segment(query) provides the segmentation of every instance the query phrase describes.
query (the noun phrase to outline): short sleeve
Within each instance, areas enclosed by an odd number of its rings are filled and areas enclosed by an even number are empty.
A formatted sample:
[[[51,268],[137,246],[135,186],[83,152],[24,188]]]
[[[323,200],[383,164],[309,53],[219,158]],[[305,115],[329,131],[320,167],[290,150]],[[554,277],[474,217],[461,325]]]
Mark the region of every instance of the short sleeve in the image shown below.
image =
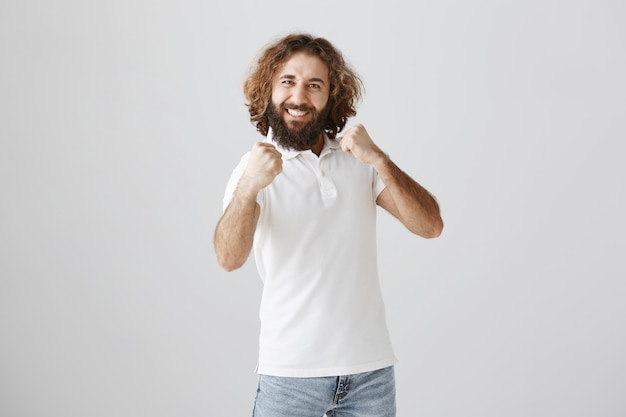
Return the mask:
[[[373,191],[374,199],[376,200],[382,191],[387,187],[380,176],[377,171],[373,170],[374,171],[373,186]]]
[[[229,181],[227,183],[225,191],[223,198],[223,211],[225,211],[231,201],[240,179],[244,171],[248,161],[249,157],[249,152],[242,156],[237,166],[233,170],[230,177]]]
[[[233,197],[237,187],[240,179],[247,165],[250,155],[250,151],[242,156],[238,164],[232,172],[229,180],[226,187],[223,199],[223,211],[225,211]],[[256,197],[256,201],[262,208],[264,199],[264,188],[258,192]]]

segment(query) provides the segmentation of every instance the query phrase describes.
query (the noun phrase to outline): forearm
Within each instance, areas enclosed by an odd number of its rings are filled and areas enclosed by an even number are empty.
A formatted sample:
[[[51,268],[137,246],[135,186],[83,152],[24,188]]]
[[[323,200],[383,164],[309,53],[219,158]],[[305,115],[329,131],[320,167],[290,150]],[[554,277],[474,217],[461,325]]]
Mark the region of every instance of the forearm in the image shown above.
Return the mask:
[[[389,192],[395,209],[393,214],[412,232],[427,238],[437,237],[442,233],[443,223],[440,213],[440,208],[435,198],[423,187],[397,166],[387,155],[381,154],[373,165],[381,177]]]
[[[219,264],[227,271],[231,271],[239,268],[245,263],[251,251],[259,213],[259,209],[256,200],[256,192],[246,190],[245,187],[238,187],[230,203],[216,226],[214,237],[214,246]]]

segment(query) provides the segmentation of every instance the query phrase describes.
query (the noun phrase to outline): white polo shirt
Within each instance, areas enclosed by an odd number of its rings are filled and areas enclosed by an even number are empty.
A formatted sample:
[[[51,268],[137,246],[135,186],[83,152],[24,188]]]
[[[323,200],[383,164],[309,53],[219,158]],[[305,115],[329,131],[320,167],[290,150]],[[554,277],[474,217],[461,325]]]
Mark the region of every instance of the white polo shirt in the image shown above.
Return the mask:
[[[361,163],[353,156],[342,151],[338,142],[327,137],[319,157],[310,151],[291,151],[280,148],[272,140],[270,131],[267,141],[275,144],[283,157],[283,170],[270,185],[260,191],[256,199],[261,209],[254,239],[254,256],[263,285],[260,312],[261,325],[257,373],[277,376],[306,377],[346,375],[379,369],[394,364],[396,360],[388,332],[378,276],[376,242],[376,198],[385,186],[375,170],[371,166]],[[234,170],[227,186],[224,199],[224,210],[229,202],[250,156],[247,152]]]

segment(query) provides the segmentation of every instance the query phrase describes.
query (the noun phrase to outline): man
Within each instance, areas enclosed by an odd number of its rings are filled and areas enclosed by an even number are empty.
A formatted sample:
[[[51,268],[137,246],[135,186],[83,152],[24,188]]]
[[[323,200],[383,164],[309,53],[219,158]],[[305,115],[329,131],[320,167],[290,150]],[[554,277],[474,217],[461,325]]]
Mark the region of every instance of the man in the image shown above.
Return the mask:
[[[412,232],[426,238],[439,237],[443,227],[437,202],[426,190],[396,166],[374,142],[361,124],[351,127],[339,140],[336,135],[344,128],[348,118],[356,115],[355,105],[361,96],[362,84],[358,76],[345,62],[340,52],[326,39],[303,34],[292,34],[280,39],[264,50],[244,85],[251,120],[266,139],[253,145],[234,170],[225,192],[223,214],[216,227],[214,241],[218,261],[225,270],[231,271],[243,266],[253,248],[258,270],[264,285],[260,309],[261,327],[257,371],[260,375],[254,410],[254,417],[332,416],[395,416],[395,367],[396,359],[389,338],[377,272],[375,226],[377,205],[388,211]]]

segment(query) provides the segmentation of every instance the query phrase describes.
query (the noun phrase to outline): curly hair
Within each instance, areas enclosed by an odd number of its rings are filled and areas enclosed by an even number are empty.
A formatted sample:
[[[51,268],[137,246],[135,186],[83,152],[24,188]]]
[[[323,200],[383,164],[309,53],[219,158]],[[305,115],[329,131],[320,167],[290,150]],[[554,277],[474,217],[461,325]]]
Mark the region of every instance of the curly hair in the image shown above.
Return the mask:
[[[341,53],[326,39],[305,34],[290,34],[269,45],[261,54],[244,83],[243,88],[251,121],[263,136],[267,136],[269,125],[266,113],[272,96],[272,81],[277,70],[296,52],[302,52],[319,57],[326,65],[329,70],[330,93],[327,105],[331,107],[323,130],[333,139],[345,126],[348,119],[356,115],[356,106],[362,97],[363,89],[363,84],[359,76],[345,61]]]

